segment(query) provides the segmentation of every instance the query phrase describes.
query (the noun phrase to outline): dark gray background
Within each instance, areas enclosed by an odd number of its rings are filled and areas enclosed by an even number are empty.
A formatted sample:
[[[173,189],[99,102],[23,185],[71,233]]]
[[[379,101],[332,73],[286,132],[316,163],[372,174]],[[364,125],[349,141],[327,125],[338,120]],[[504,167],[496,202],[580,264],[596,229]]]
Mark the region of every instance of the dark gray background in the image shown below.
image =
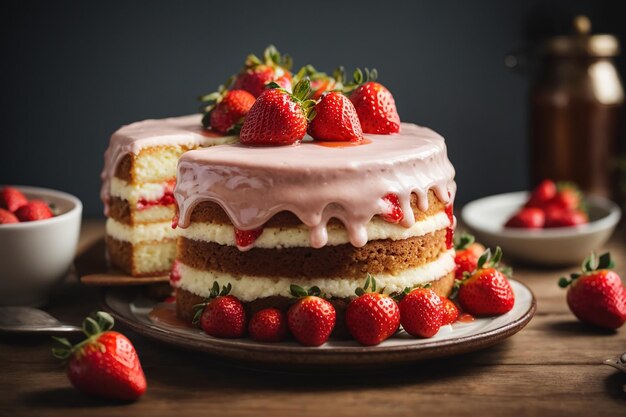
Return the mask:
[[[84,200],[86,216],[101,216],[99,172],[110,134],[121,125],[137,120],[193,113],[197,107],[195,96],[212,90],[240,67],[249,51],[260,54],[266,45],[273,42],[281,51],[291,53],[297,66],[308,63],[329,72],[335,65],[378,67],[380,81],[393,91],[402,120],[430,126],[447,138],[450,157],[457,169],[458,199],[463,203],[479,196],[527,187],[526,108],[528,78],[504,68],[504,55],[546,34],[567,32],[572,16],[584,12],[592,18],[595,30],[618,33],[623,46],[626,17],[622,1],[382,1],[361,0],[352,2],[193,1],[17,2],[3,7],[1,30],[0,183],[48,186],[70,192]],[[623,78],[623,60],[618,61]]]

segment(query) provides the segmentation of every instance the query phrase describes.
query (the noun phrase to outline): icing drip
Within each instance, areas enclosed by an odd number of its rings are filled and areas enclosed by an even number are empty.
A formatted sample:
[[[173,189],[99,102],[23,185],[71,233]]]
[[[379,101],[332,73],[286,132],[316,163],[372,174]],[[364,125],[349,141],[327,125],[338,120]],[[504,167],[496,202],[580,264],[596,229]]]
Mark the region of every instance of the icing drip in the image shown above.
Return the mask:
[[[327,222],[333,217],[345,224],[352,246],[361,247],[369,241],[365,227],[374,215],[389,213],[389,201],[384,199],[388,194],[396,195],[401,213],[411,213],[411,193],[416,194],[419,210],[428,210],[428,193],[431,189],[442,202],[451,203],[455,194],[454,169],[447,157],[445,143],[442,137],[429,129],[404,122],[398,135],[368,135],[369,145],[340,148],[323,147],[306,140],[299,145],[279,147],[248,147],[238,144],[186,152],[179,160],[177,182],[174,193],[179,209],[179,227],[188,227],[193,208],[202,201],[211,201],[220,205],[228,215],[235,227],[241,230],[259,229],[273,216],[282,211],[293,212],[310,230],[311,247],[320,248],[327,243]],[[406,227],[414,225],[414,216],[405,215],[399,223]]]
[[[110,196],[110,182],[114,175],[120,161],[127,154],[137,155],[142,149],[160,146],[185,146],[189,147],[208,146],[219,143],[229,143],[234,141],[236,137],[224,136],[202,129],[201,124],[201,115],[191,115],[179,117],[153,120],[145,120],[124,126],[115,132],[110,139],[110,143],[104,155],[104,167],[101,173],[102,186],[100,194],[102,200],[105,205],[105,215],[108,215],[108,203]]]

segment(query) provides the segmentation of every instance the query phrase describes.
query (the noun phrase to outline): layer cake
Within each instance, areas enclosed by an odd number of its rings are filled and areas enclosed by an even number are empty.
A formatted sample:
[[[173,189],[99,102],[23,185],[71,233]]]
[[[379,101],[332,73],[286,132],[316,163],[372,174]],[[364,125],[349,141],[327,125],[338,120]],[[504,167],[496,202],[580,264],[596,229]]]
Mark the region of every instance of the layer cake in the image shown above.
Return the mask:
[[[186,152],[180,157],[174,196],[179,207],[177,255],[171,282],[177,289],[177,310],[180,317],[190,320],[194,306],[207,297],[216,281],[220,286],[231,284],[231,293],[253,310],[271,305],[285,306],[290,298],[290,286],[294,284],[307,288],[316,286],[336,303],[346,303],[370,273],[387,294],[422,284],[430,284],[440,295],[447,295],[452,288],[455,268],[452,235],[454,224],[452,205],[455,192],[454,169],[448,159],[444,139],[430,129],[402,122],[400,134],[391,135],[365,135],[365,140],[356,144],[315,142],[305,139],[301,144],[279,147],[252,147],[234,144]]]
[[[189,150],[237,141],[237,136],[222,136],[201,128],[201,115],[192,115],[158,120],[147,120],[124,126],[113,134],[104,158],[104,168],[101,175],[102,182],[101,197],[105,205],[107,254],[110,264],[133,276],[168,275],[175,256],[176,232],[170,225],[176,211],[172,192],[175,183],[176,167],[181,154]]]

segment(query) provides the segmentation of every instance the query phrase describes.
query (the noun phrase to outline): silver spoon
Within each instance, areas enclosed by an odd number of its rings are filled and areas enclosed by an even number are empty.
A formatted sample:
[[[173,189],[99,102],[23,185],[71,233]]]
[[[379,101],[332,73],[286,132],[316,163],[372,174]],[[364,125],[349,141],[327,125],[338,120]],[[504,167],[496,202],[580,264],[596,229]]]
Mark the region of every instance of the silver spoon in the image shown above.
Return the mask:
[[[605,364],[613,367],[624,372],[626,372],[626,353],[624,353],[619,357],[615,358],[607,359],[603,362]]]
[[[54,334],[61,334],[82,332],[82,328],[60,322],[56,318],[41,310],[29,307],[0,307],[0,332],[25,333]]]

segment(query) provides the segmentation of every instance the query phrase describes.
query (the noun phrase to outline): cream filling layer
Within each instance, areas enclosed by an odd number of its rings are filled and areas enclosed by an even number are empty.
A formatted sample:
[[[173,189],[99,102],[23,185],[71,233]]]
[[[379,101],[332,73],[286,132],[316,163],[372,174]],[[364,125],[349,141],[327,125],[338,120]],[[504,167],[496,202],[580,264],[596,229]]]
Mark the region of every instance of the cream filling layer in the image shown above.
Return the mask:
[[[366,226],[369,241],[384,239],[398,240],[425,235],[450,226],[450,221],[445,212],[441,212],[416,222],[408,228],[401,225],[387,222],[379,218],[373,218]],[[264,228],[262,233],[254,243],[254,247],[269,248],[311,247],[309,227],[303,226],[288,228]],[[185,229],[178,228],[181,236],[192,240],[213,242],[222,245],[235,246],[235,228],[231,225],[208,223],[192,223]],[[337,245],[350,243],[349,235],[344,227],[328,227],[328,240],[327,245]]]
[[[111,178],[110,193],[111,196],[120,198],[129,202],[134,207],[139,200],[144,199],[148,201],[152,201],[160,199],[164,194],[167,188],[173,188],[172,185],[167,182],[152,183],[130,184],[128,182],[116,177]],[[172,182],[174,179],[172,176]]]
[[[172,285],[203,297],[208,297],[214,282],[218,283],[220,287],[229,283],[232,285],[231,294],[245,302],[272,296],[290,296],[290,285],[295,284],[306,288],[317,286],[327,295],[340,298],[345,298],[354,296],[356,288],[362,286],[365,278],[349,279],[339,277],[333,278],[322,278],[296,279],[285,277],[239,276],[221,272],[198,270],[179,262],[176,267],[181,278]],[[436,280],[452,272],[455,268],[454,255],[454,250],[450,250],[441,254],[437,260],[421,266],[403,271],[396,275],[375,275],[378,288],[384,288],[384,293],[390,293]]]
[[[135,244],[146,242],[156,242],[168,239],[173,239],[177,237],[177,233],[176,229],[172,229],[170,221],[164,222],[144,224],[137,224],[132,226],[121,223],[109,217],[106,223],[106,233],[117,240],[129,242]]]

